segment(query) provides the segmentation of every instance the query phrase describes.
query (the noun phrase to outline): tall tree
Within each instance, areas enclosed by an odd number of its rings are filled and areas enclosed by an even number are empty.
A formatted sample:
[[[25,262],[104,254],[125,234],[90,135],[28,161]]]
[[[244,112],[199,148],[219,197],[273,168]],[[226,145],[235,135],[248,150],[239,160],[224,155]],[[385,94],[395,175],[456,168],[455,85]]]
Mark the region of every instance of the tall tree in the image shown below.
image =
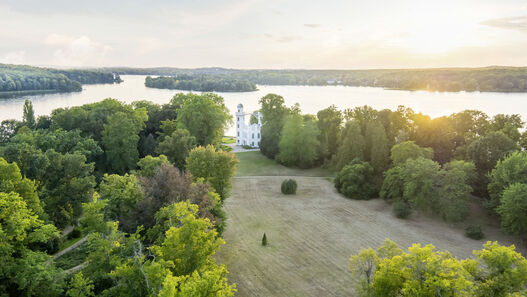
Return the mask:
[[[368,160],[374,169],[377,174],[381,174],[383,172],[388,168],[390,160],[389,161],[390,149],[389,144],[384,127],[380,122],[377,121],[373,122],[369,122],[366,126],[366,160]]]
[[[336,155],[339,143],[338,142],[340,138],[341,129],[341,125],[343,118],[341,111],[337,109],[333,104],[331,106],[318,112],[317,114],[318,122],[318,127],[321,132],[319,137],[320,145],[321,157],[325,159],[329,159]]]
[[[318,158],[319,154],[319,146],[320,144],[318,139],[320,132],[316,124],[316,122],[311,119],[302,117],[301,115],[293,114],[288,117],[288,118],[283,128],[280,139],[279,146],[280,153],[277,157],[278,161],[288,166],[298,166],[304,168],[308,168],[313,166]]]
[[[23,123],[30,128],[34,128],[36,123],[36,121],[32,102],[31,101],[26,99],[24,103],[23,110]]]
[[[137,147],[139,139],[138,133],[142,128],[147,116],[144,111],[130,116],[122,112],[119,112],[113,115],[108,118],[108,123],[104,125],[104,129],[103,133],[102,142],[105,149],[106,161],[109,171],[122,174],[129,170],[134,169],[138,160],[139,155]]]
[[[361,131],[360,124],[356,121],[352,120],[347,122],[342,133],[342,139],[339,147],[337,153],[337,169],[341,169],[355,159],[365,160],[364,152],[365,150],[365,141]]]
[[[275,159],[279,152],[279,144],[282,128],[290,111],[284,104],[284,98],[275,94],[268,94],[261,98],[259,102],[261,106],[260,110],[262,114],[261,141],[260,144],[261,153],[271,159]]]

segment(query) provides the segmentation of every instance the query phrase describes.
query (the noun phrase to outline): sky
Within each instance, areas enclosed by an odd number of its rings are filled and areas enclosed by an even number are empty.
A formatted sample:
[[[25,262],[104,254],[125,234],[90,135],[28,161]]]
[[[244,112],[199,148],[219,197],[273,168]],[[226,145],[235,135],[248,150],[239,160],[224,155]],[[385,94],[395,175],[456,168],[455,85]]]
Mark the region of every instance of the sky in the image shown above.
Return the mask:
[[[62,0],[0,0],[0,59],[0,63],[25,64],[41,66],[74,67],[126,66],[135,67],[155,67],[166,66],[187,68],[206,67],[221,67],[247,69],[281,69],[285,68],[324,69],[417,68],[436,67],[477,67],[494,65],[527,66],[527,0],[397,0],[334,0],[318,1],[296,0],[162,0],[146,1],[98,0],[84,1]]]

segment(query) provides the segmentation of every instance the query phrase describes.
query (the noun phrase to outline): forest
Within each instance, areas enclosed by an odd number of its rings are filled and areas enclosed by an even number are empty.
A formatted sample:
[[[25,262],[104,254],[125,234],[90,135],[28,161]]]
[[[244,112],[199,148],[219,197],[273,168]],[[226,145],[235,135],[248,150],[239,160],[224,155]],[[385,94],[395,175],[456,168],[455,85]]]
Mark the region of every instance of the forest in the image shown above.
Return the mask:
[[[55,109],[50,115],[36,118],[31,101],[26,100],[23,109],[23,121],[5,120],[0,123],[0,235],[0,296],[233,296],[236,285],[228,283],[226,266],[215,263],[214,254],[224,242],[221,236],[226,224],[223,202],[228,198],[237,160],[234,154],[222,150],[219,145],[226,127],[232,121],[222,97],[212,94],[197,95],[191,94],[178,94],[167,104],[159,105],[144,101],[127,104],[111,99],[76,107]]]
[[[348,70],[267,70],[263,69],[245,70],[218,68],[203,68],[189,69],[165,67],[161,68],[103,68],[99,70],[122,74],[134,74],[171,76],[183,74],[192,75],[201,75],[227,77],[234,79],[246,80],[258,85],[314,85],[318,86],[335,85],[371,87],[404,90],[420,90],[446,92],[468,91],[495,92],[527,92],[527,67],[495,67],[467,68],[394,69]]]
[[[145,86],[153,88],[168,89],[174,89],[194,91],[205,92],[248,92],[257,90],[255,84],[245,79],[240,79],[222,75],[197,75],[180,74],[170,77],[163,76],[154,78],[147,76],[145,80]]]
[[[76,92],[82,90],[82,84],[110,84],[123,82],[120,77],[110,72],[106,72],[83,70],[65,70],[18,65],[0,64],[0,92],[38,91]]]

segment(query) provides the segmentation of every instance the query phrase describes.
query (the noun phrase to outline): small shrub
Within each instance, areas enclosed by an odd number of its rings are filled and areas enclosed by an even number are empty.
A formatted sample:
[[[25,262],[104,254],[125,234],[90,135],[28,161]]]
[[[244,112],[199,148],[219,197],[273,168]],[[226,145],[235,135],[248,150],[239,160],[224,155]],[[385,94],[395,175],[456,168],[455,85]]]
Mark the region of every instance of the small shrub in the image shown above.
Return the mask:
[[[72,239],[81,237],[82,234],[80,230],[81,229],[75,228],[67,235],[67,239]]]
[[[242,148],[247,149],[253,149],[253,147],[249,145],[242,145]]]
[[[398,200],[393,203],[392,208],[393,212],[397,218],[399,218],[403,219],[408,217],[411,213],[411,209],[409,205],[405,202],[400,200]]]
[[[267,244],[267,238],[265,232],[262,238],[262,246],[266,246]]]
[[[297,183],[296,180],[292,179],[287,179],[283,181],[281,185],[281,192],[284,194],[296,194],[297,187]]]
[[[470,225],[465,228],[465,235],[470,238],[476,240],[478,240],[484,238],[484,234],[480,225]]]

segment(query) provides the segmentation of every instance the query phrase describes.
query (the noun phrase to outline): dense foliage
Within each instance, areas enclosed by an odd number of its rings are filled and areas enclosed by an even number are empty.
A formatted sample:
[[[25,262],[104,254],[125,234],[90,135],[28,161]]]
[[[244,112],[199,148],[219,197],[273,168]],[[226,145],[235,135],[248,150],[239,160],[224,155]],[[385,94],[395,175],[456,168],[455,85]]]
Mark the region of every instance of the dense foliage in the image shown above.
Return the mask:
[[[0,269],[0,296],[233,296],[236,287],[228,283],[226,266],[215,264],[213,255],[224,241],[219,237],[227,224],[222,204],[228,195],[237,160],[234,155],[212,146],[194,148],[198,139],[204,142],[217,143],[230,117],[221,97],[210,95],[179,94],[170,103],[162,106],[144,101],[127,104],[111,99],[76,107],[55,109],[50,116],[35,118],[32,103],[26,100],[23,109],[23,121],[7,120],[0,124],[0,254],[3,263]],[[203,120],[190,119],[190,114],[203,108],[210,126],[202,128]],[[66,254],[51,256],[60,250]],[[74,242],[87,241],[76,247]],[[156,152],[168,154],[158,156]]]
[[[18,65],[0,64],[0,92],[27,91],[58,91],[62,92],[81,91],[82,89],[81,84],[90,84],[117,83],[121,82],[119,75],[115,75],[110,72],[106,72],[83,70],[61,70],[46,68],[41,68],[29,66]]]
[[[171,77],[162,76],[153,78],[148,75],[145,80],[145,86],[152,88],[167,89],[173,89],[206,92],[245,92],[256,91],[257,89],[255,84],[246,79],[233,78],[229,76],[217,75],[213,76],[207,75],[191,75],[182,74]]]
[[[482,250],[474,250],[474,259],[466,259],[460,260],[454,257],[448,252],[442,252],[436,251],[433,245],[422,246],[414,243],[405,253],[394,242],[387,240],[377,251],[371,248],[362,250],[357,254],[351,256],[349,266],[353,277],[359,280],[355,286],[356,296],[482,296],[524,296],[527,288],[527,261],[520,253],[516,252],[514,246],[501,246],[496,242],[487,242]]]

